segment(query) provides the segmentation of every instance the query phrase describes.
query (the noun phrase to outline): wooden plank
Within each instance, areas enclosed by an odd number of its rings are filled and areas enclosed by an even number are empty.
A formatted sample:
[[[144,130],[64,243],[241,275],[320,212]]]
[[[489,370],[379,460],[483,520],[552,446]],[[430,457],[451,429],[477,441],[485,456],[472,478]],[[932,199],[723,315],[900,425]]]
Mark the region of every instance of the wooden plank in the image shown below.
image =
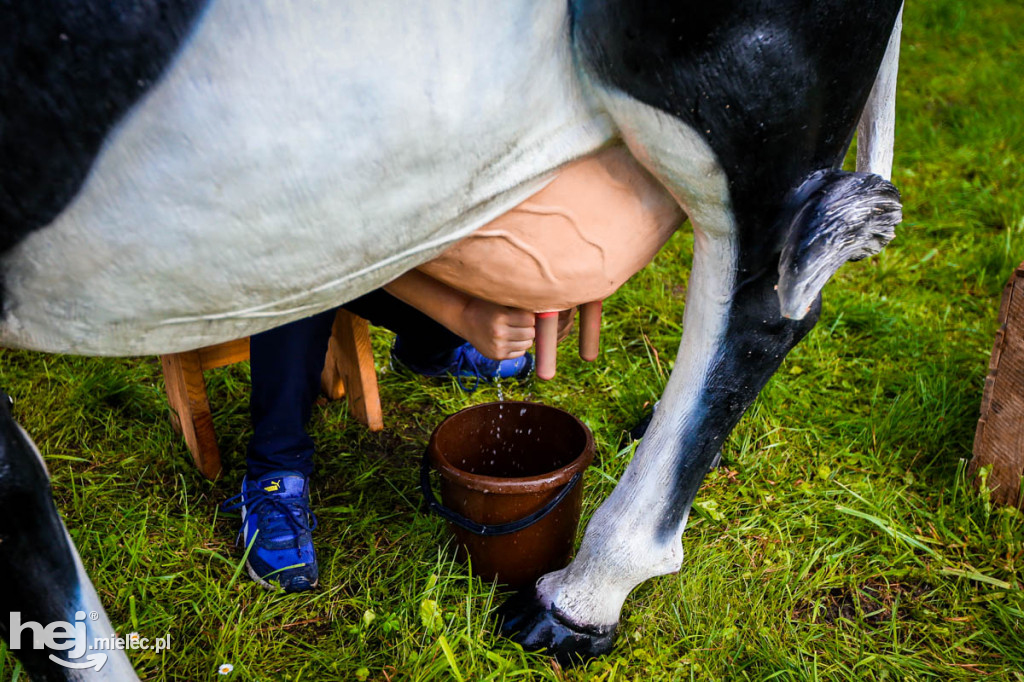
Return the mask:
[[[329,339],[327,352],[324,366],[321,376],[321,384],[322,390],[329,400],[339,400],[345,396],[345,385],[339,359],[342,354],[342,351],[332,329],[332,335]]]
[[[383,420],[368,324],[366,320],[344,310],[339,310],[334,321],[322,378],[324,391],[330,397],[347,395],[350,409],[355,417],[372,431],[383,430]]]
[[[249,337],[202,348],[198,350],[201,366],[204,371],[248,360],[250,356],[250,346]]]
[[[180,359],[175,355],[162,355],[161,360],[162,369],[165,385],[165,390],[170,408],[170,413],[169,417],[173,428],[179,435],[183,435],[183,425],[180,417],[190,418],[187,401],[185,397],[184,382],[181,376],[181,366]]]
[[[995,502],[1024,509],[1024,495],[1022,491],[1022,478],[1024,474],[1024,262],[1012,275],[1004,291],[999,314],[1000,327],[996,335],[983,394],[981,409],[969,473],[975,477],[981,467],[992,466],[987,482]]]
[[[222,467],[210,410],[199,350],[160,356],[161,360],[167,393],[172,412],[172,422],[183,435],[197,467],[206,478],[214,480],[220,476]]]

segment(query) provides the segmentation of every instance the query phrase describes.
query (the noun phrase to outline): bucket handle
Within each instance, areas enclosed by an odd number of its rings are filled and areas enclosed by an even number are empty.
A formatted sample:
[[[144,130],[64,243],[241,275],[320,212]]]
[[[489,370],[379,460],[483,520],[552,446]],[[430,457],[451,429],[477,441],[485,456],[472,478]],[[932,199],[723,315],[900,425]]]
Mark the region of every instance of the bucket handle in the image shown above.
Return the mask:
[[[432,489],[429,475],[430,471],[429,451],[423,455],[420,476],[420,485],[423,496],[428,508],[453,524],[474,534],[487,537],[505,535],[520,531],[538,522],[551,512],[572,490],[580,481],[583,472],[579,471],[574,474],[553,499],[538,510],[519,520],[498,524],[482,524],[471,520],[444,506],[435,496]]]

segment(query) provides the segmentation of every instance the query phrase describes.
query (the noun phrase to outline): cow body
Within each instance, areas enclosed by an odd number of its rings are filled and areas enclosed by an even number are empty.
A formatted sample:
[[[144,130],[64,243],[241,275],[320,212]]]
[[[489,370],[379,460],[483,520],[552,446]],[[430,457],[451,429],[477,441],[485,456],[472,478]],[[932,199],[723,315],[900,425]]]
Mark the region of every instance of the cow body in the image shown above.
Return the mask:
[[[103,354],[168,352],[251,333],[345,302],[416,265],[538,189],[555,168],[618,137],[690,215],[695,231],[694,259],[679,355],[656,417],[618,487],[594,515],[575,561],[517,596],[505,607],[505,627],[528,646],[545,647],[562,659],[599,654],[610,648],[621,605],[637,583],[682,567],[681,537],[696,491],[728,434],[788,352],[815,323],[821,287],[841,263],[877,252],[899,220],[898,194],[882,177],[837,171],[897,24],[900,0],[737,0],[706,4],[581,0],[568,6],[545,2],[489,3],[454,2],[413,9],[405,3],[321,3],[301,8],[236,0],[214,0],[205,10],[159,80],[110,131],[83,187],[52,223],[31,233],[3,257],[6,310],[0,341],[24,347]],[[0,451],[10,467],[39,467],[19,446]],[[0,573],[19,570],[0,544]],[[33,670],[58,678],[63,668]],[[864,154],[884,166],[885,154]]]
[[[53,222],[31,234],[4,257],[5,317],[0,329],[1,345],[69,353],[113,355],[149,354],[188,349],[252,334],[329,308],[387,283],[536,192],[554,169],[605,144],[615,134],[609,117],[584,95],[574,67],[565,6],[541,0],[485,6],[472,2],[432,3],[414,10],[403,3],[315,3],[299,12],[284,3],[219,0],[210,4],[161,77],[109,132],[78,195]]]

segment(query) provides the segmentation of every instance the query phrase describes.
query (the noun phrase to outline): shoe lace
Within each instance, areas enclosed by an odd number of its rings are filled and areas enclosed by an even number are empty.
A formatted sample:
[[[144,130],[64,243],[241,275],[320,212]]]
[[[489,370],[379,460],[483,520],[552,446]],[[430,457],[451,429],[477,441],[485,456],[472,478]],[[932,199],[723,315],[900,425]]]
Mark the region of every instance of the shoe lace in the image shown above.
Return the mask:
[[[258,488],[242,492],[224,501],[221,506],[223,511],[234,511],[246,507],[247,514],[264,512],[263,518],[271,519],[276,517],[284,520],[287,527],[297,535],[306,532],[311,532],[318,527],[318,519],[304,500],[293,498],[282,499],[280,495],[272,494]],[[266,536],[281,528],[278,523],[273,523],[262,534]],[[243,536],[244,524],[236,539],[236,543]],[[278,512],[272,516],[265,513],[269,511]]]
[[[460,352],[457,369],[455,373],[457,383],[461,389],[467,393],[473,393],[478,388],[482,378],[487,370],[482,368],[478,362],[488,359],[481,355],[476,358],[470,353],[466,352]],[[463,383],[464,371],[468,369],[467,373],[475,377],[471,389]]]

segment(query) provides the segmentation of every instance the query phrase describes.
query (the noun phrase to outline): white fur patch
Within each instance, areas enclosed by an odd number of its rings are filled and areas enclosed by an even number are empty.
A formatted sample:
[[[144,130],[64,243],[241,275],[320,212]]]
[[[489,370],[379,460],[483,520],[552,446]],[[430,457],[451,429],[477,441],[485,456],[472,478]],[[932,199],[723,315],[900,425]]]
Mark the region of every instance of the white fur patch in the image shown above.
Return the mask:
[[[192,36],[160,82],[111,133],[78,197],[53,224],[32,234],[3,260],[8,313],[0,329],[0,344],[59,352],[113,355],[179,351],[251,334],[334,306],[384,284],[539,190],[551,170],[604,144],[613,134],[609,119],[583,97],[571,55],[566,4],[537,0],[486,4],[470,0],[417,4],[398,1],[289,3],[270,0],[213,0]]]
[[[81,592],[78,603],[69,608],[69,622],[78,610],[87,615],[83,622],[86,627],[86,639],[90,646],[95,646],[97,638],[110,638],[118,636],[110,621],[86,572],[73,542],[65,529],[66,541],[71,545]],[[90,655],[105,656],[106,660],[99,671],[92,669],[67,669],[68,682],[130,682],[139,680],[128,657],[124,650],[101,648],[86,651],[77,662],[82,663],[87,662]],[[92,620],[92,614],[96,614],[96,620]]]
[[[93,644],[96,638],[108,638],[115,632],[85,570],[73,541],[61,521],[61,526],[67,543],[71,548],[78,582],[81,590],[76,603],[68,606],[66,621],[72,622],[76,611],[82,611],[87,617],[82,621],[86,628],[86,641]],[[93,669],[84,670],[67,669],[67,681],[87,680],[91,682],[130,682],[138,679],[131,664],[123,650],[98,650],[94,652],[87,651],[76,663],[84,663],[87,656],[91,653],[106,655],[106,661],[98,672]],[[44,460],[33,440],[21,425],[15,422],[25,441],[31,448],[48,480],[50,476]],[[90,617],[93,613],[97,614],[95,621]]]

